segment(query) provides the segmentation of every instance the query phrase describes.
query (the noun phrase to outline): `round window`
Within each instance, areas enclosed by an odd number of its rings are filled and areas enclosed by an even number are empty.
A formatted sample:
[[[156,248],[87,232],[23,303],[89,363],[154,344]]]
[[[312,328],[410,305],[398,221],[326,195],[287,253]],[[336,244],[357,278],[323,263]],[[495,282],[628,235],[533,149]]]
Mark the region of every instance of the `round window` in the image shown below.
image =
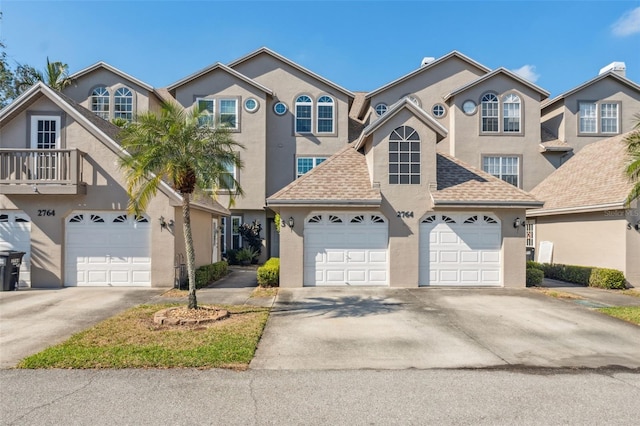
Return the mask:
[[[381,116],[385,113],[387,112],[387,105],[384,103],[380,103],[375,106],[376,115]]]
[[[278,115],[284,115],[287,111],[288,108],[286,104],[282,102],[277,102],[274,106],[274,112]]]
[[[434,117],[439,118],[441,118],[445,116],[446,110],[443,104],[435,104],[432,109],[432,113]]]
[[[463,103],[462,108],[465,114],[470,115],[474,114],[476,111],[476,107],[477,107],[475,102],[471,100],[468,100]]]
[[[244,105],[246,111],[251,113],[256,111],[258,109],[259,105],[258,101],[253,98],[249,98],[245,100]]]

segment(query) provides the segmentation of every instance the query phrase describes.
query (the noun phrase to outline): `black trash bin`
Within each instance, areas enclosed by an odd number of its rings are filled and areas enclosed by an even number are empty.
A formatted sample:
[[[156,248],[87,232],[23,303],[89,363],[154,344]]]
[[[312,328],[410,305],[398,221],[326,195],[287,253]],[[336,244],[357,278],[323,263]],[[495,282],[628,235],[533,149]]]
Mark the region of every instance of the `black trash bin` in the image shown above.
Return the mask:
[[[0,279],[2,286],[2,291],[10,291],[17,290],[18,288],[20,268],[25,252],[9,250],[11,251],[0,251]]]

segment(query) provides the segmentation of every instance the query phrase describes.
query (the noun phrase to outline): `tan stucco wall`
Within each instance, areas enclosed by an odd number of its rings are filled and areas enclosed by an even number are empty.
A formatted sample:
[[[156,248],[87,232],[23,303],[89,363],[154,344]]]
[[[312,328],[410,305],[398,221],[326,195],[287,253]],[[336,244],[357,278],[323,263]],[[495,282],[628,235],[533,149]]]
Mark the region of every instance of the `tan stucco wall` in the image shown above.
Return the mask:
[[[640,226],[640,206],[638,206],[638,201],[636,200],[634,208],[627,210],[626,214],[627,221],[631,228],[632,229],[627,228],[626,237],[626,268],[625,275],[629,284],[635,287],[640,287],[640,230],[636,230],[634,226]]]
[[[627,221],[623,209],[590,213],[558,215],[554,216],[536,216],[536,260],[538,260],[540,241],[551,241],[553,245],[553,263],[573,265],[605,267],[626,271],[627,255],[625,242],[627,235],[634,231],[627,230]]]
[[[190,212],[192,235],[195,257],[195,268],[205,265],[211,264],[213,257],[213,248],[212,244],[213,240],[213,218],[218,216],[202,210],[195,209],[191,207]],[[176,256],[182,255],[181,261],[186,264],[186,249],[183,228],[184,222],[182,219],[182,207],[179,206],[175,208],[175,223],[174,227],[171,231],[175,236],[175,244]],[[173,265],[174,259],[168,259]],[[219,260],[219,252],[217,257]],[[164,232],[169,232],[165,229]]]
[[[267,54],[263,53],[235,66],[234,69],[274,91],[276,98],[269,98],[266,109],[266,134],[267,148],[266,159],[267,163],[266,190],[267,197],[273,194],[296,178],[296,157],[301,156],[316,156],[329,157],[348,142],[348,118],[349,100],[347,95]],[[321,96],[326,94],[332,97],[335,103],[335,133],[330,135],[316,134],[294,134],[295,100],[300,94],[306,94],[314,100],[314,130],[315,132],[316,101]],[[273,105],[279,101],[284,102],[288,107],[288,112],[281,117],[273,113]]]
[[[460,94],[454,98],[451,112],[455,121],[455,140],[451,141],[450,153],[461,160],[478,169],[482,169],[482,156],[516,156],[520,158],[520,188],[527,191],[532,189],[556,168],[539,151],[541,138],[540,127],[540,94],[520,83],[503,75],[498,74],[492,78],[479,84]],[[480,101],[483,95],[488,92],[494,92],[500,100],[508,93],[513,93],[519,96],[521,100],[521,133],[514,134],[506,133],[481,133],[481,108]],[[477,105],[476,112],[472,115],[466,115],[462,110],[463,103],[469,99],[474,101]],[[500,106],[500,117],[502,117],[502,100]],[[502,130],[502,118],[498,127]]]
[[[91,92],[96,86],[105,85],[110,93],[110,108],[111,120],[113,118],[114,98],[114,94],[117,89],[124,86],[130,89],[133,95],[133,113],[137,114],[148,111],[150,107],[149,97],[151,96],[148,90],[104,68],[99,68],[74,80],[73,84],[64,89],[62,92],[71,98],[87,109],[91,110]]]
[[[83,163],[83,179],[87,186],[86,195],[42,195],[37,193],[26,195],[0,195],[0,209],[15,209],[22,210],[32,218],[32,287],[58,287],[64,284],[64,251],[65,219],[74,211],[126,211],[128,199],[124,186],[123,171],[118,167],[118,156],[67,114],[63,145],[67,148],[76,148],[86,153]],[[174,237],[168,232],[161,232],[158,220],[162,215],[168,221],[175,218],[174,214],[175,210],[169,203],[168,199],[161,191],[150,203],[146,212],[151,222],[152,286],[173,286]],[[25,137],[28,124],[27,112],[23,112],[2,128],[2,148],[8,139],[13,146],[22,147],[26,145]],[[54,111],[52,102],[41,100],[30,107],[29,111],[45,110]],[[55,210],[55,216],[38,217],[37,212],[41,209]]]

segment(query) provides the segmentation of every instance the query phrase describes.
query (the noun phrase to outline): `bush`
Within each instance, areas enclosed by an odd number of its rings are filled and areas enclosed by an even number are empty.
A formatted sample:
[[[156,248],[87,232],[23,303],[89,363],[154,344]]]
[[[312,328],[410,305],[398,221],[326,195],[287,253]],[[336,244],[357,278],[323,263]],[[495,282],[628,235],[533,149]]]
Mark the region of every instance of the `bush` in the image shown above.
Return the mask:
[[[541,284],[544,278],[544,272],[540,269],[531,267],[526,269],[526,287],[536,286]]]
[[[533,261],[527,261],[526,264],[526,268],[529,269],[531,268],[536,269],[543,271],[544,271],[544,267],[541,263]]]
[[[244,223],[239,226],[238,231],[244,243],[243,246],[251,248],[256,253],[255,260],[261,254],[262,246],[262,239],[260,236],[262,229],[262,225],[258,221],[254,220],[251,224]]]
[[[241,264],[248,264],[253,262],[259,256],[259,252],[258,252],[248,246],[237,251],[235,255],[237,261]]]
[[[604,268],[594,268],[589,280],[588,286],[611,289],[626,289],[626,281],[623,273],[619,270]]]
[[[237,255],[238,250],[230,249],[228,249],[224,255],[222,256],[226,258],[226,259],[229,265],[236,265],[238,264]]]
[[[547,278],[588,286],[613,289],[622,289],[626,288],[626,281],[624,275],[621,271],[613,269],[581,266],[556,264],[541,264],[544,275]],[[530,267],[528,262],[526,267]]]
[[[213,264],[205,265],[200,267],[196,269],[196,288],[199,289],[207,286],[223,277],[227,275],[228,271],[228,263],[224,261],[220,261]]]
[[[270,258],[264,265],[258,268],[257,273],[257,278],[258,284],[262,287],[270,287],[279,285],[279,273],[280,263],[279,258]]]

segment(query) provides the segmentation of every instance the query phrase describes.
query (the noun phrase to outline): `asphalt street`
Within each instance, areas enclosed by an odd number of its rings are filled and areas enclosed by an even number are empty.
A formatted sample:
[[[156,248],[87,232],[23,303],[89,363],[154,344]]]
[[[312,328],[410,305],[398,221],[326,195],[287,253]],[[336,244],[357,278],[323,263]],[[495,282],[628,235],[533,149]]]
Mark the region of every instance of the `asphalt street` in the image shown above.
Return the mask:
[[[362,370],[296,371],[252,370],[241,372],[218,370],[0,370],[2,425],[327,425],[425,425],[429,424],[494,425],[604,425],[635,425],[640,417],[640,375],[624,370],[566,370],[521,369],[517,370]]]

